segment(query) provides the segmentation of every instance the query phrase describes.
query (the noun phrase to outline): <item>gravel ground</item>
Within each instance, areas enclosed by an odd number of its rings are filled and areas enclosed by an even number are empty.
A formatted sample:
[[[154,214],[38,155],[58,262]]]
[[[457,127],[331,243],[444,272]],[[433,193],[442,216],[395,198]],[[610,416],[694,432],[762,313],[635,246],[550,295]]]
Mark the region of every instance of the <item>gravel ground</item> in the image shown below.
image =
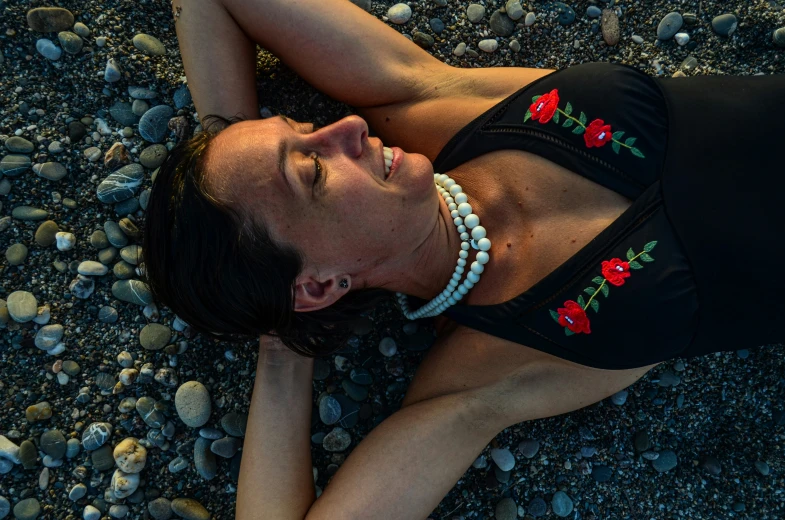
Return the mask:
[[[173,510],[185,518],[232,518],[244,415],[250,403],[256,344],[232,345],[199,338],[167,309],[148,304],[139,288],[121,280],[139,279],[136,245],[153,172],[177,137],[166,125],[195,127],[194,109],[187,92],[168,2],[115,0],[61,2],[75,17],[53,16],[54,32],[35,32],[26,19],[28,9],[51,6],[40,2],[3,2],[0,23],[0,171],[0,298],[0,364],[0,518],[163,518]],[[785,517],[785,402],[785,350],[769,346],[666,363],[621,394],[571,414],[517,425],[501,432],[430,516],[434,519],[569,517],[575,519],[777,519]],[[613,28],[600,29],[593,2],[570,2],[576,20],[562,26],[555,2],[524,2],[516,23],[503,13],[492,16],[505,2],[484,2],[485,16],[475,25],[467,20],[468,1],[411,2],[412,18],[396,27],[441,60],[460,67],[520,66],[560,68],[593,60],[632,64],[652,75],[785,73],[785,49],[776,45],[772,32],[785,25],[783,6],[763,1],[621,1],[610,8],[619,15],[618,45],[607,46]],[[316,362],[315,403],[326,391],[342,405],[341,424],[352,440],[344,452],[326,452],[321,441],[336,426],[323,423],[314,405],[312,453],[318,489],[323,489],[353,447],[374,427],[398,409],[414,371],[435,337],[429,323],[407,324],[391,302],[358,319],[351,341],[333,356]],[[263,110],[325,125],[352,111],[314,90],[267,53],[260,51],[258,81]],[[657,25],[672,8],[685,16],[684,35],[658,41]],[[711,22],[722,14],[734,14],[739,24],[729,37],[717,34]],[[385,21],[393,2],[367,2],[370,12]],[[125,181],[100,185],[112,171],[124,166]],[[133,460],[112,450],[129,437]],[[491,31],[491,19],[513,33],[502,38]],[[494,52],[481,51],[481,40],[498,41]],[[116,466],[131,471],[142,466],[142,472],[115,475]]]

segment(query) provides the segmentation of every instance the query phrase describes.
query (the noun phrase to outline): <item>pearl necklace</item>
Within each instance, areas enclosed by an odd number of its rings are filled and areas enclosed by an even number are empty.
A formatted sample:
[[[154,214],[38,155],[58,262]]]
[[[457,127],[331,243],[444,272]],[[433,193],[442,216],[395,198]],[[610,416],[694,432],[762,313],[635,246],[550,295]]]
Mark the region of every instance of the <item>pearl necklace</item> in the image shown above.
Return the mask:
[[[406,318],[411,320],[439,315],[445,310],[462,299],[479,280],[485,265],[490,259],[488,252],[491,246],[491,242],[486,236],[486,229],[481,226],[479,217],[473,213],[467,197],[460,186],[446,174],[434,174],[434,181],[440,195],[444,198],[461,238],[461,243],[457,265],[450,281],[445,289],[431,301],[415,311],[410,311],[406,295],[401,293],[396,293],[399,304]],[[478,251],[475,261],[471,265],[465,280],[460,283],[466,265],[470,247]]]

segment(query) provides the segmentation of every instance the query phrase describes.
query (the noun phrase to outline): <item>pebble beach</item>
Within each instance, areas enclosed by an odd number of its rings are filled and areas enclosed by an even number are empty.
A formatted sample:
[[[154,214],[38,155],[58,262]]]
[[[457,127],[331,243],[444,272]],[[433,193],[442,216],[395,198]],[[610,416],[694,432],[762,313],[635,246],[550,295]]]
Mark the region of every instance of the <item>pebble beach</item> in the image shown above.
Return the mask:
[[[205,338],[153,298],[145,282],[142,243],[147,202],[157,170],[175,144],[201,130],[183,70],[170,3],[162,0],[6,1],[0,3],[0,439],[0,519],[234,519],[237,482],[256,362],[258,342],[228,343]],[[785,519],[785,346],[768,346],[665,362],[626,390],[574,413],[511,426],[498,434],[431,514],[429,520],[569,518],[574,520]],[[785,74],[785,3],[761,0],[484,1],[430,0],[407,2],[351,0],[443,62],[456,67],[534,67],[558,69],[598,60],[635,66],[652,76]],[[353,450],[373,428],[397,411],[419,364],[436,338],[430,320],[406,321],[392,299],[356,319],[352,336],[334,355],[315,360],[311,448],[317,497]],[[259,48],[257,78],[261,118],[279,114],[324,126],[354,112],[351,108],[315,90],[268,52]]]

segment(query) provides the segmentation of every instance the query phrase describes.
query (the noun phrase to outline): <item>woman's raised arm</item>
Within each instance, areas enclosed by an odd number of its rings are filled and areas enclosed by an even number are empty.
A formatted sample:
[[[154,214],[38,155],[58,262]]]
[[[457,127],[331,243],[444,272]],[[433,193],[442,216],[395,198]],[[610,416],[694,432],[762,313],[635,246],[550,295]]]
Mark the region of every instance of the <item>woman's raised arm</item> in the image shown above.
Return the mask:
[[[201,118],[211,113],[229,117],[240,114],[247,118],[259,118],[255,86],[255,43],[271,51],[314,87],[335,99],[355,107],[372,107],[415,100],[424,96],[432,85],[437,84],[454,69],[433,57],[403,36],[348,0],[188,0],[174,0],[173,7],[182,59],[196,108]]]

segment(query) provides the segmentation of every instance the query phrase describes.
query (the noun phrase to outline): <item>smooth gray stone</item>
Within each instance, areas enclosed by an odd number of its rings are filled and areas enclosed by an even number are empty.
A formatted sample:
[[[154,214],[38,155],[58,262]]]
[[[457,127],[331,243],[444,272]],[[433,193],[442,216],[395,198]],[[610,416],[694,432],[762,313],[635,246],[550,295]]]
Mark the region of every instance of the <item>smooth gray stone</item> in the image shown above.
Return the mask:
[[[406,4],[402,3],[397,3],[388,9],[387,16],[390,22],[395,24],[400,25],[407,23],[410,19],[412,15],[412,11],[410,7]]]
[[[128,244],[128,238],[122,230],[118,223],[111,221],[106,221],[104,225],[104,231],[110,244],[115,247],[119,248],[124,247]]]
[[[73,377],[79,373],[81,368],[78,363],[72,360],[65,360],[63,363],[63,372]]]
[[[160,95],[156,92],[139,86],[129,86],[128,89],[129,96],[134,99],[147,100],[156,98]]]
[[[13,320],[19,323],[25,323],[30,321],[37,316],[38,303],[35,297],[32,293],[25,291],[14,291],[7,297],[6,302],[7,309],[10,316]]]
[[[162,411],[158,410],[155,405],[157,404],[155,402],[151,397],[143,396],[136,401],[136,409],[146,424],[152,428],[160,428],[165,424],[166,419]]]
[[[140,99],[135,99],[131,105],[131,109],[134,115],[140,117],[150,108],[148,103],[144,100]]]
[[[139,305],[147,305],[153,302],[152,294],[147,284],[138,280],[119,280],[112,285],[112,293],[114,297],[122,301]]]
[[[85,430],[82,436],[82,445],[85,450],[90,451],[96,450],[106,442],[112,434],[113,428],[111,424],[107,422],[96,422],[90,424]]]
[[[133,244],[125,247],[121,249],[120,254],[121,258],[126,262],[133,265],[138,265],[142,261],[143,257],[143,251],[141,246]]]
[[[553,496],[551,504],[554,514],[559,517],[567,517],[572,511],[574,506],[571,498],[567,494],[562,491],[557,491]]]
[[[26,221],[39,221],[47,219],[49,214],[46,210],[29,206],[18,206],[12,210],[12,217],[19,220]]]
[[[66,52],[70,54],[77,54],[83,49],[83,41],[80,36],[73,32],[67,31],[62,31],[58,33],[58,39],[63,49]]]
[[[104,80],[110,83],[118,82],[122,77],[122,73],[116,60],[112,58],[108,58],[104,74]]]
[[[77,273],[87,276],[102,276],[108,273],[108,267],[102,263],[95,261],[89,260],[81,262],[77,268]]]
[[[9,177],[15,177],[21,175],[31,168],[31,162],[30,158],[24,155],[8,155],[0,160],[0,173],[1,173]]]
[[[91,461],[95,470],[100,472],[107,471],[115,467],[115,461],[113,455],[113,449],[110,444],[106,444],[101,446],[91,453]]]
[[[628,390],[622,390],[612,395],[611,398],[612,401],[615,405],[620,406],[625,404],[628,396]]]
[[[491,449],[491,457],[498,467],[503,471],[511,471],[515,466],[515,459],[509,449]]]
[[[194,447],[194,464],[198,473],[206,480],[210,480],[214,478],[217,473],[217,465],[215,456],[210,450],[211,440],[202,437],[198,437],[195,442]]]
[[[146,140],[153,143],[158,143],[163,141],[168,132],[168,122],[175,112],[173,108],[166,105],[158,105],[150,109],[140,118],[138,130],[141,136]]]
[[[438,35],[439,35],[443,32],[445,28],[445,24],[440,18],[434,18],[429,21],[430,28]]]
[[[44,350],[48,350],[56,346],[62,338],[64,334],[64,329],[62,325],[58,324],[50,324],[42,327],[36,334],[34,342],[37,348]]]
[[[334,398],[330,396],[324,396],[319,403],[319,415],[322,422],[327,425],[331,425],[337,423],[341,417],[341,410],[340,403]]]
[[[131,103],[121,101],[117,101],[109,110],[111,117],[123,126],[132,126],[138,123],[139,117],[133,112]]]
[[[86,299],[93,294],[95,287],[95,283],[92,278],[82,275],[77,275],[77,277],[73,279],[69,285],[69,289],[74,296],[81,299]]]
[[[18,136],[12,136],[5,141],[5,145],[8,150],[12,153],[23,154],[28,154],[33,152],[34,148],[33,143],[26,139],[22,137]]]
[[[664,387],[669,387],[673,386],[674,387],[681,383],[681,378],[672,372],[670,371],[664,371],[660,376],[659,382],[659,386]]]
[[[138,199],[132,197],[124,201],[115,204],[114,209],[116,215],[121,216],[125,216],[130,214],[134,214],[138,210],[140,205]]]
[[[114,261],[118,254],[118,250],[114,247],[110,246],[99,251],[97,255],[100,262],[107,265]]]
[[[135,275],[134,266],[123,260],[122,260],[114,265],[113,272],[116,277],[120,280],[125,280],[133,278]]]
[[[168,465],[168,468],[171,473],[176,473],[185,469],[189,466],[188,461],[182,457],[177,457],[174,459],[172,459]]]
[[[91,234],[90,238],[90,242],[91,246],[98,250],[103,249],[110,246],[110,244],[107,237],[105,232],[102,230],[96,230]]]
[[[223,438],[224,434],[219,429],[211,427],[204,427],[199,430],[199,434],[200,436],[208,439],[215,440]]]
[[[223,458],[232,458],[242,445],[240,439],[233,437],[225,437],[220,439],[213,441],[210,448],[213,453]]]
[[[769,475],[770,471],[769,465],[765,462],[761,461],[757,461],[753,464],[756,469],[761,475],[765,476]]]
[[[780,47],[785,47],[785,27],[782,27],[775,30],[772,35],[773,42]]]
[[[164,55],[166,51],[164,44],[158,39],[152,36],[142,33],[141,33],[134,36],[132,41],[134,46],[143,53],[149,56],[157,56]]]
[[[66,443],[66,453],[65,455],[67,459],[71,459],[78,455],[81,450],[81,444],[79,440],[75,438],[69,438]]]
[[[56,46],[53,41],[43,38],[36,41],[36,50],[43,56],[51,61],[55,61],[59,60],[62,55],[62,49]]]
[[[87,492],[87,488],[85,484],[81,483],[78,483],[69,491],[68,495],[69,499],[75,502],[85,496]]]
[[[38,245],[44,247],[48,247],[56,243],[56,235],[59,231],[59,227],[56,222],[49,220],[39,225],[35,234],[35,240]]]
[[[427,34],[420,31],[417,31],[413,34],[412,41],[423,49],[427,49],[434,45],[434,41],[433,37]]]
[[[209,392],[203,384],[197,381],[188,381],[180,385],[175,395],[175,406],[177,413],[180,418],[187,426],[194,427],[200,427],[208,422],[211,412],[211,404]],[[172,335],[168,328],[160,325],[158,327],[163,327],[167,336]],[[161,343],[165,344],[169,341],[170,337],[166,337]],[[154,324],[147,324],[148,327]]]
[[[41,507],[39,501],[35,498],[29,498],[22,500],[15,505],[13,509],[13,513],[16,520],[33,520],[37,519],[41,512]]]
[[[539,517],[544,516],[547,510],[547,505],[545,501],[540,497],[535,497],[528,505],[527,510],[528,514],[535,518]]]
[[[738,21],[734,14],[723,14],[712,19],[712,27],[717,34],[729,37],[734,33],[738,25]]]
[[[190,91],[187,85],[182,85],[174,92],[173,97],[174,104],[176,109],[181,109],[191,104],[192,98]],[[368,0],[368,4],[370,5],[370,0]]]
[[[145,148],[141,153],[139,157],[140,162],[145,168],[154,169],[162,165],[168,155],[168,149],[163,144],[154,144]]]
[[[17,266],[22,264],[26,258],[28,254],[28,248],[24,244],[18,243],[17,244],[13,244],[7,248],[6,253],[6,258],[9,265],[13,266]]]
[[[33,168],[35,169],[38,176],[53,181],[58,181],[65,177],[67,173],[66,167],[60,163],[56,162],[46,162],[41,165]]]
[[[73,31],[82,38],[86,38],[90,36],[90,29],[86,25],[81,22],[76,22],[73,27]]]
[[[504,498],[498,502],[495,508],[495,520],[515,520],[518,518],[517,511],[517,505],[513,499],[508,497],[509,498]]]
[[[220,423],[225,432],[231,436],[241,438],[245,436],[248,416],[244,414],[232,411],[225,414],[221,419]]]
[[[340,452],[345,450],[351,445],[351,438],[350,434],[340,427],[336,427],[324,437],[322,444],[325,450],[331,452]]]
[[[28,11],[26,17],[28,25],[33,31],[45,33],[62,31],[70,29],[74,23],[74,17],[72,13],[66,9],[55,7],[41,7]]]
[[[683,19],[680,13],[676,12],[670,12],[662,18],[657,28],[657,37],[661,40],[667,40],[673,37],[681,28],[683,24]]]
[[[0,495],[0,520],[5,518],[10,513],[11,509],[10,502],[4,497]]]
[[[470,4],[466,10],[466,14],[469,21],[473,23],[477,23],[482,20],[484,16],[486,11],[485,7],[479,4]]]
[[[666,450],[659,452],[659,456],[656,460],[652,461],[652,465],[656,471],[661,473],[666,472],[676,467],[678,463],[676,453],[670,450]]]
[[[489,24],[492,31],[497,35],[503,37],[508,37],[512,35],[515,28],[515,24],[512,19],[497,9],[490,17]]]
[[[99,184],[97,191],[97,195],[100,201],[106,203],[113,203],[123,201],[131,197],[135,194],[136,189],[142,182],[144,175],[144,168],[139,164],[133,163],[122,167],[111,174]]]
[[[516,21],[523,17],[524,13],[520,0],[508,0],[505,5],[505,9],[508,17],[512,20]]]
[[[170,520],[172,516],[171,503],[166,497],[160,497],[148,502],[147,508],[150,515],[156,520]],[[178,459],[174,459],[173,462]]]
[[[150,323],[143,327],[139,336],[140,343],[145,350],[159,350],[165,347],[171,339],[171,330],[165,325],[154,323]]]
[[[519,451],[525,458],[530,459],[534,457],[540,449],[540,445],[539,441],[535,440],[524,440],[519,444],[518,449]]]
[[[596,6],[592,5],[587,8],[587,12],[586,13],[588,17],[593,18],[597,18],[601,16],[602,14],[602,9]]]
[[[171,510],[181,517],[186,520],[210,520],[210,514],[199,502],[194,499],[186,498],[176,498],[171,503]]]
[[[117,310],[110,306],[104,306],[100,308],[98,315],[98,320],[102,323],[112,324],[117,322],[118,316]]]

